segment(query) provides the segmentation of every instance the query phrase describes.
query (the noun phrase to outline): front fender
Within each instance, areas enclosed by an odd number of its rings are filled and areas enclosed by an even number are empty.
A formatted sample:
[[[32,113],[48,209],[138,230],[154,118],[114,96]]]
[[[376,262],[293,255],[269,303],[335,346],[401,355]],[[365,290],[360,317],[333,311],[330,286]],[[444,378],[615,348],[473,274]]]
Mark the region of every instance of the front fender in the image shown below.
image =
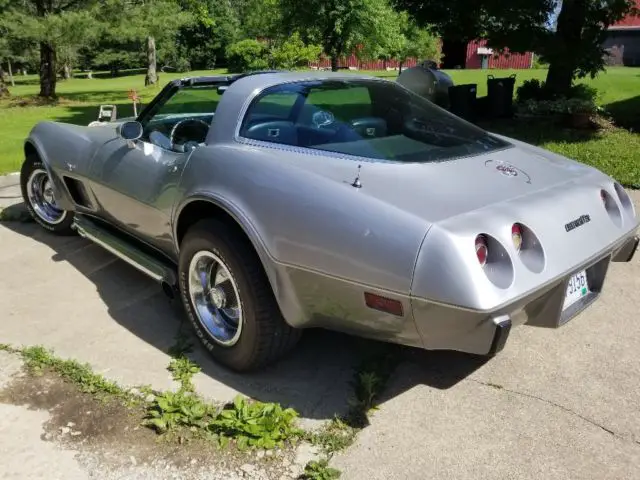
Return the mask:
[[[56,122],[45,121],[37,124],[31,131],[25,142],[25,153],[33,149],[45,166],[53,183],[57,201],[60,206],[66,210],[74,210],[74,204],[71,196],[62,179],[63,175],[82,180],[88,177],[91,162],[98,148],[107,141],[116,137],[115,127],[109,126],[92,128]]]

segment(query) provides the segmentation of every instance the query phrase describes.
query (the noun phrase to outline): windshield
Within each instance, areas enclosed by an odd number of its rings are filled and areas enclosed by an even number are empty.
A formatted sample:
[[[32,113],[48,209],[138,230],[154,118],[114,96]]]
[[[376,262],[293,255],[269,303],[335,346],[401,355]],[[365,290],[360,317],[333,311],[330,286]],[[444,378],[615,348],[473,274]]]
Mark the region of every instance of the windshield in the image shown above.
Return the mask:
[[[407,162],[432,162],[485,153],[510,147],[510,144],[457,117],[419,96],[390,81],[354,80],[334,80],[310,81],[279,85],[265,90],[252,103],[248,109],[240,130],[241,136],[252,139],[390,161]]]

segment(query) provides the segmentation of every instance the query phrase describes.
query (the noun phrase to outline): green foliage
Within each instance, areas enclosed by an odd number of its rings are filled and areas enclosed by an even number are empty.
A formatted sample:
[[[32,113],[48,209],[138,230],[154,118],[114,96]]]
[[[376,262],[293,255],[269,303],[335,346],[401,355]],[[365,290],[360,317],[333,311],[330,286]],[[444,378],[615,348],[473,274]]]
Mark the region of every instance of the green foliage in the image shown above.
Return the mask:
[[[240,27],[243,35],[248,38],[264,38],[275,39],[288,36],[289,32],[283,27],[283,21],[280,6],[280,0],[234,0],[233,5],[240,23]]]
[[[524,102],[530,100],[536,100],[538,101],[543,99],[545,94],[544,87],[544,82],[542,82],[538,79],[534,78],[534,79],[525,80],[516,90],[516,96],[517,102]]]
[[[322,459],[318,461],[310,461],[305,467],[302,478],[306,480],[335,480],[340,478],[341,472],[334,468],[330,467],[327,459]]]
[[[46,370],[50,370],[56,373],[66,380],[74,384],[84,393],[97,394],[104,394],[120,396],[124,395],[123,390],[115,383],[107,380],[101,375],[94,373],[88,364],[82,364],[74,360],[64,360],[54,356],[52,351],[48,350],[41,346],[24,347],[20,352],[27,368],[30,373],[36,375],[42,374]]]
[[[279,404],[250,401],[238,395],[231,404],[219,409],[196,394],[192,380],[194,375],[200,372],[200,367],[189,360],[183,353],[189,347],[179,335],[176,346],[172,349],[176,356],[171,361],[168,367],[173,379],[181,385],[176,393],[169,391],[158,394],[148,409],[143,424],[153,429],[160,434],[179,434],[181,429],[187,429],[191,434],[203,436],[217,440],[220,446],[225,446],[233,440],[240,450],[252,447],[270,449],[283,444],[283,442],[299,435],[300,431],[295,428],[295,421],[298,415],[293,409],[283,409]]]
[[[550,62],[547,78],[547,87],[558,94],[566,96],[575,78],[594,77],[605,67],[605,52],[603,45],[606,39],[608,27],[629,14],[636,14],[640,12],[635,6],[635,0],[583,0],[579,1],[563,1],[559,12],[556,30],[548,30],[539,36],[534,45],[535,51],[539,53],[544,61]]]
[[[280,42],[272,47],[270,51],[270,59],[269,61],[271,68],[292,70],[295,69],[308,67],[309,63],[318,60],[323,48],[318,45],[306,45],[302,40],[299,34],[296,31],[292,36]]]
[[[285,409],[277,403],[264,403],[256,401],[250,401],[238,395],[231,404],[225,406],[215,419],[207,427],[210,432],[218,437],[223,445],[229,439],[234,439],[238,448],[242,450],[251,447],[270,449],[282,445],[284,441],[297,437],[301,433],[295,426],[295,421],[298,416],[297,412],[290,408]]]
[[[330,454],[343,450],[350,446],[354,441],[359,430],[350,425],[343,419],[337,417],[324,425],[320,430],[309,435],[308,439],[313,445],[320,446],[325,453]]]
[[[551,100],[529,100],[525,101],[519,105],[519,111],[522,113],[544,116],[560,115],[583,114],[595,114],[601,112],[601,108],[596,105],[593,101],[587,99],[559,97]]]
[[[572,85],[566,95],[558,95],[546,87],[546,83],[537,79],[525,80],[516,90],[516,98],[518,103],[523,103],[530,100],[539,101],[558,100],[575,99],[580,100],[594,104],[598,96],[598,90],[594,87],[583,83]]]
[[[183,10],[190,13],[192,20],[180,28],[177,38],[175,52],[167,58],[168,63],[180,72],[188,64],[190,68],[214,68],[220,61],[224,61],[226,48],[240,38],[240,24],[236,11],[229,0],[178,0]]]
[[[200,367],[191,361],[185,356],[179,356],[179,357],[172,359],[168,368],[168,369],[172,374],[173,379],[180,384],[180,390],[187,391],[193,392],[194,388],[192,381],[193,376],[201,371]]]
[[[150,427],[160,434],[164,434],[174,431],[180,427],[185,427],[194,432],[202,431],[208,426],[211,418],[215,412],[215,407],[204,402],[196,395],[191,392],[185,391],[181,389],[177,392],[166,391],[156,396],[152,404],[147,411],[147,415],[142,424]]]
[[[352,408],[356,414],[365,414],[371,410],[376,408],[376,401],[380,394],[386,386],[389,378],[395,369],[399,361],[397,350],[390,346],[383,345],[381,351],[372,352],[369,356],[364,359],[356,370],[354,378],[351,383],[354,389],[355,397],[351,402]]]
[[[309,0],[302,2],[295,0],[280,0],[280,5],[284,31],[298,31],[305,42],[321,44],[325,54],[329,55],[335,63],[340,56],[356,51],[362,57],[377,57],[385,51],[393,49],[391,45],[397,43],[399,38],[399,25],[397,17],[387,0],[336,0],[329,2],[322,0]]]
[[[268,49],[266,44],[256,40],[247,39],[231,44],[227,49],[228,68],[230,72],[235,72],[240,73],[250,71],[267,69],[269,67],[268,54]]]

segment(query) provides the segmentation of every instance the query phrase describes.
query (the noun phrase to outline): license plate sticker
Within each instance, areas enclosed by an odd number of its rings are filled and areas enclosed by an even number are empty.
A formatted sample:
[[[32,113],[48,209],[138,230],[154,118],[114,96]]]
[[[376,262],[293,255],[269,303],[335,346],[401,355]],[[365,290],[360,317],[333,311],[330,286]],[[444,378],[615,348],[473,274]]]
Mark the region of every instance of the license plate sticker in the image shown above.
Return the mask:
[[[584,270],[570,277],[567,287],[563,308],[564,310],[587,295],[589,292],[586,270]]]

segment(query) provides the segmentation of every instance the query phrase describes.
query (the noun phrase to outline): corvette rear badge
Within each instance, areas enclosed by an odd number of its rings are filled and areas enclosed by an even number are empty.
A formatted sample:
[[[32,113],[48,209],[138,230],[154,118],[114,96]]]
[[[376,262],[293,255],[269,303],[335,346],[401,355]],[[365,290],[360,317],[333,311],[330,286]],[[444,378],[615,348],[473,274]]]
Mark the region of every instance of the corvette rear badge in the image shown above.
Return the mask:
[[[581,216],[577,219],[565,224],[565,228],[566,232],[570,232],[570,231],[587,223],[591,221],[590,216],[585,214]]]
[[[502,161],[497,161],[492,159],[485,162],[485,166],[489,167],[491,165],[495,164],[495,169],[503,175],[509,177],[520,177],[527,183],[531,184],[531,179],[529,175],[524,171],[515,166],[510,163]]]

